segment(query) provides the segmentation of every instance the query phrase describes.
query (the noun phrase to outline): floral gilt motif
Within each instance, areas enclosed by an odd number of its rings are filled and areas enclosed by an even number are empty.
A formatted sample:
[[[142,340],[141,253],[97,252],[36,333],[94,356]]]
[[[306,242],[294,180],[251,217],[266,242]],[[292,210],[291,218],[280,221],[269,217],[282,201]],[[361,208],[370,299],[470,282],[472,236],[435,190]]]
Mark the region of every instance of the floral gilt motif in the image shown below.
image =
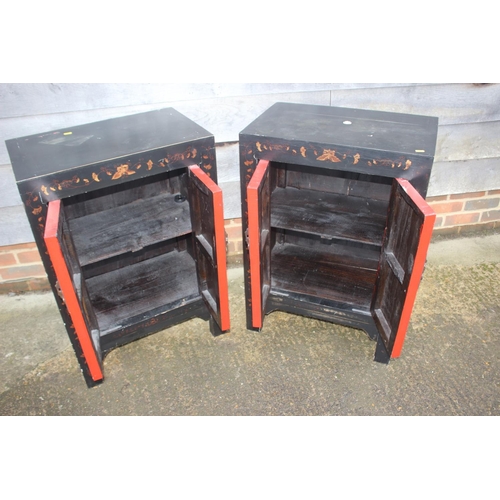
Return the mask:
[[[335,155],[336,151],[334,150],[328,149],[324,149],[323,153],[322,155],[317,157],[318,162],[319,161],[330,161],[336,163],[343,161],[340,159]]]
[[[408,170],[412,165],[412,161],[402,156],[396,160],[384,158],[372,159],[362,158],[360,152],[353,153],[349,151],[341,153],[333,149],[324,148],[321,154],[313,145],[301,146],[300,148],[294,149],[286,144],[277,144],[261,140],[255,143],[256,148],[259,152],[270,151],[283,151],[294,156],[299,154],[304,158],[314,158],[318,161],[337,163],[347,163],[347,165],[365,165],[370,167],[375,166],[387,167]],[[246,166],[250,166],[254,162],[250,157],[245,163]]]
[[[120,179],[123,175],[124,176],[132,175],[136,173],[135,171],[129,169],[129,165],[125,164],[122,164],[116,168],[116,173],[112,176],[112,180]]]
[[[143,165],[142,161],[135,164],[127,163],[123,163],[114,167],[101,167],[99,171],[95,171],[90,174],[88,178],[82,178],[75,176],[70,179],[60,181],[55,179],[48,185],[42,184],[39,189],[46,197],[50,196],[50,191],[55,192],[62,191],[69,189],[77,188],[83,185],[86,186],[94,182],[101,182],[104,176],[108,176],[114,181],[135,174]],[[149,172],[156,166],[164,169],[170,162],[190,159],[195,160],[198,153],[197,149],[190,146],[182,153],[175,153],[167,156],[156,162],[150,159],[145,163]],[[209,170],[212,168],[211,159],[206,155],[203,157],[209,159],[203,165],[204,170]]]
[[[115,181],[136,174],[146,164],[147,170],[151,170],[155,167],[164,168],[171,162],[177,161],[188,160],[196,161],[200,151],[190,145],[183,153],[176,153],[168,155],[161,159],[154,161],[150,159],[146,162],[143,160],[134,164],[130,162],[117,165],[112,167],[104,166],[93,172],[89,173],[88,178],[84,177],[74,176],[70,179],[60,180],[57,179],[47,180],[45,184],[41,184],[37,190],[28,194],[25,203],[29,208],[32,214],[38,218],[38,229],[43,234],[44,229],[45,209],[44,211],[45,203],[40,198],[39,194],[42,193],[50,200],[52,196],[59,197],[67,195],[63,191],[85,187],[86,188],[93,183],[99,183],[108,180]],[[213,153],[207,154],[203,154],[204,161],[201,166],[209,176],[212,168],[212,163],[215,159]]]

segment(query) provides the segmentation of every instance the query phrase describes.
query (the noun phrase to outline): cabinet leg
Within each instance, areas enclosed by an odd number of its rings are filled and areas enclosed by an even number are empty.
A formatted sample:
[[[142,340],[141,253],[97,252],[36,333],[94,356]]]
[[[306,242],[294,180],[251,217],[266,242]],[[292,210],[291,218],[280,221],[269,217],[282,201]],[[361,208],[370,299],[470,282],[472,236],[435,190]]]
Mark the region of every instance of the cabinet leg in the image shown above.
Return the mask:
[[[375,352],[374,361],[381,363],[388,364],[390,359],[390,356],[386,348],[384,343],[381,338],[379,334],[377,340],[377,344]]]
[[[379,337],[379,334],[377,329],[374,325],[373,327],[366,328],[365,330],[370,339],[374,341],[377,341]]]
[[[210,331],[214,337],[221,335],[224,333],[220,328],[216,321],[210,316],[209,320],[210,330]]]

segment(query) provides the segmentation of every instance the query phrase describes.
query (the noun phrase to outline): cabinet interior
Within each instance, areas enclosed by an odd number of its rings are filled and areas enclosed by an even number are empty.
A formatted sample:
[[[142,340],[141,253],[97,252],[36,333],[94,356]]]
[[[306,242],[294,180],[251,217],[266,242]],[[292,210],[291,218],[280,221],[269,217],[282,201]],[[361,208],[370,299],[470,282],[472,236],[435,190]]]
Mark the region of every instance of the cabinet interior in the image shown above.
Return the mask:
[[[63,234],[66,259],[73,274],[74,283],[91,331],[98,330],[101,337],[199,298],[196,268],[193,251],[193,237],[188,192],[188,176],[186,167],[145,178],[130,180],[119,186],[113,186],[63,199]]]
[[[270,162],[270,169],[270,281],[271,293],[291,292],[347,304],[364,311],[369,311],[375,282],[391,193],[392,178],[275,162]]]

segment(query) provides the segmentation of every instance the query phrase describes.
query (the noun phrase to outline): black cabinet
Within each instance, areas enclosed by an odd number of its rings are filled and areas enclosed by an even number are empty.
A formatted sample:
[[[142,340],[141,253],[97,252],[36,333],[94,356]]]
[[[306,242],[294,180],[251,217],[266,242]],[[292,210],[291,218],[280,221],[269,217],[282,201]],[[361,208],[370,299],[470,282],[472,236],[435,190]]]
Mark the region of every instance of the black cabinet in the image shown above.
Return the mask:
[[[193,317],[209,320],[212,333],[217,334],[229,329],[229,316],[222,192],[218,186],[214,139],[210,133],[173,109],[169,108],[69,128],[6,141],[20,193],[50,282],[87,383],[91,386],[103,379],[103,357],[113,348]]]
[[[276,103],[240,133],[240,163],[243,229],[246,244],[244,255],[247,325],[248,329],[262,329],[265,315],[275,310],[282,310],[363,329],[377,342],[375,361],[386,362],[400,354],[424,266],[435,215],[425,201],[437,138],[437,118],[403,114],[333,107]]]

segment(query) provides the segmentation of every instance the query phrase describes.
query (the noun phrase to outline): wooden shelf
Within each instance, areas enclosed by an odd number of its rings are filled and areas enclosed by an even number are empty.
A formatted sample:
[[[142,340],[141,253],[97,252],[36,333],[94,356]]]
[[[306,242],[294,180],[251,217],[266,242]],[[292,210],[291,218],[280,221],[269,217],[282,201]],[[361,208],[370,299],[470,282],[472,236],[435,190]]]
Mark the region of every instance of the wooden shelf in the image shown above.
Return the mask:
[[[163,194],[148,198],[142,198],[127,204],[96,213],[69,220],[68,222],[81,266],[90,264],[129,252],[134,252],[152,244],[191,232],[191,226],[189,204],[187,200],[180,203],[175,202],[173,194]]]
[[[289,188],[276,188],[273,192],[271,198],[271,226],[284,229],[290,229],[320,236],[328,239],[332,238],[342,240],[354,241],[372,245],[381,246],[387,215],[387,202],[383,201],[351,196],[341,195],[305,189],[297,189]]]
[[[290,244],[283,244],[274,246],[271,257],[271,293],[287,291],[350,304],[361,310],[369,311],[379,258],[379,251],[368,249],[358,249],[354,253],[350,247],[341,244],[329,246],[328,251],[324,251],[311,247],[307,247]]]
[[[92,305],[95,311],[101,336],[131,324],[135,321],[140,321],[155,311],[154,315],[158,314],[158,309],[165,311],[174,309],[200,297],[197,281],[195,263],[191,256],[185,251],[181,252],[174,251],[116,270],[87,279],[86,283]]]

